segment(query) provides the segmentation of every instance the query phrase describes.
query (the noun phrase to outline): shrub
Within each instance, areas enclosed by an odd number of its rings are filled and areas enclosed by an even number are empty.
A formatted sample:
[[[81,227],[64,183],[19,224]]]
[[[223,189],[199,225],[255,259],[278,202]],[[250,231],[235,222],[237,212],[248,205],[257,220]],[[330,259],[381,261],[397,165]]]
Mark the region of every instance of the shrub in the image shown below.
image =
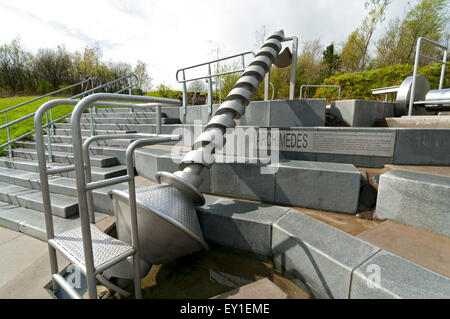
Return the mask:
[[[338,74],[330,77],[324,80],[322,84],[331,85],[341,85],[341,99],[369,99],[373,100],[377,97],[371,94],[372,89],[376,88],[400,85],[405,78],[413,74],[413,66],[408,64],[403,65],[395,65],[371,70],[363,72]],[[418,73],[427,77],[430,83],[431,88],[438,88],[441,69],[441,64],[437,63],[425,66],[418,69]],[[337,90],[332,88],[319,88],[315,93],[314,98],[321,98],[325,97],[331,100],[336,100],[338,96]],[[448,75],[444,81],[444,87],[450,87],[450,78]],[[450,63],[446,64],[446,73],[450,72]],[[384,99],[384,96],[379,96],[380,99]]]

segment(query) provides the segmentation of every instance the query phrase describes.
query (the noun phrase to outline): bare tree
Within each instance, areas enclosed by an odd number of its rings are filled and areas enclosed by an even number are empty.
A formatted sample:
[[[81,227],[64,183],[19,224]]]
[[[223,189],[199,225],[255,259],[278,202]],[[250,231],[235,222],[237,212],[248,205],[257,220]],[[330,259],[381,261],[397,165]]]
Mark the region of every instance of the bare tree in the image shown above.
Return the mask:
[[[151,85],[152,79],[148,74],[147,69],[147,65],[144,61],[138,60],[134,72],[138,79],[137,89],[138,88],[143,91],[147,91],[151,89]]]
[[[23,49],[19,38],[16,38],[8,44],[5,44],[0,47],[0,86],[9,88],[14,95],[18,90],[23,90],[30,78],[30,69],[32,58],[31,54],[27,52]]]
[[[343,69],[349,72],[362,71],[366,69],[368,64],[369,58],[368,52],[370,43],[377,26],[384,20],[386,10],[392,0],[366,0],[365,4],[365,8],[369,10],[368,14],[363,21],[362,26],[353,31],[349,36],[343,47],[341,55]]]
[[[190,81],[189,90],[189,91],[196,92],[206,91],[205,90],[205,82],[202,80],[196,80],[191,82]]]
[[[72,77],[70,73],[72,66],[72,62],[70,54],[66,50],[64,46],[58,46],[57,50],[47,49],[39,49],[39,50],[34,59],[34,70],[38,81],[45,81],[51,83],[54,89],[57,89],[61,85],[70,83],[72,81]]]
[[[267,34],[266,25],[262,25],[260,29],[255,32],[255,43],[253,48],[254,50],[258,50],[263,44],[266,39]]]

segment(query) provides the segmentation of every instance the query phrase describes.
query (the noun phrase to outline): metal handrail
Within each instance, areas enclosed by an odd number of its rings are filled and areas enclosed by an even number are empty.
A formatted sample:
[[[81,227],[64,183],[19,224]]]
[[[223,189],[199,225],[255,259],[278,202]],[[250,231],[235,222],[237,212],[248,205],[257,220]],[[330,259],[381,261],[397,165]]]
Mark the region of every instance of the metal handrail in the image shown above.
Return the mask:
[[[10,135],[9,127],[32,117],[37,113],[33,112],[14,120],[15,121],[8,122],[8,117],[7,112],[9,111],[46,97],[50,98],[56,94],[85,83],[90,82],[92,88],[69,98],[74,100],[78,98],[86,96],[88,94],[92,93],[126,79],[130,79],[128,86],[116,92],[117,93],[125,91],[123,90],[128,90],[130,95],[133,87],[137,85],[138,79],[136,75],[132,73],[94,88],[92,87],[93,85],[94,78],[90,78],[56,91],[51,92],[42,96],[33,99],[1,111],[0,114],[5,114],[5,124],[0,125],[0,130],[5,129],[7,130],[7,142],[0,145],[0,150],[4,147],[8,146],[8,156],[12,157],[12,144],[34,133],[35,129],[11,140]],[[48,119],[48,115],[46,115],[46,122],[47,132],[50,131],[48,128],[51,127],[51,131],[54,132],[54,123],[62,120],[68,117],[70,113],[54,121],[53,118],[52,109],[49,110],[50,116],[50,123]],[[91,131],[93,131],[93,124],[91,118]],[[131,78],[135,78],[135,84],[132,83]],[[49,159],[52,160],[51,150],[50,152]]]
[[[245,69],[245,55],[251,54],[255,57],[255,53],[252,51],[247,51],[241,53],[226,57],[202,63],[180,69],[177,70],[176,74],[176,78],[177,82],[183,84],[183,102],[182,107],[183,116],[186,114],[188,102],[187,99],[187,88],[186,83],[192,81],[204,79],[208,79],[208,114],[211,115],[212,111],[212,105],[213,101],[212,94],[212,78],[230,74],[243,72]],[[241,56],[242,69],[234,70],[221,73],[217,74],[211,74],[211,64],[235,58]],[[191,79],[186,79],[185,72],[187,70],[199,67],[204,65],[208,65],[208,75]],[[182,80],[179,79],[179,73],[182,72]]]
[[[255,56],[255,53],[252,51],[248,51],[226,57],[210,61],[195,65],[187,67],[177,70],[176,75],[176,79],[178,83],[183,83],[201,79],[210,78],[212,77],[226,75],[226,74],[235,73],[239,71],[234,71],[217,74],[200,77],[192,79],[187,79],[179,80],[178,77],[179,72],[189,70],[187,69],[192,69],[201,66],[208,65],[222,61],[234,58],[241,56],[243,57],[248,54],[253,54],[251,55]]]
[[[87,186],[85,175],[85,163],[83,158],[81,128],[81,117],[86,108],[94,103],[102,100],[115,101],[142,102],[150,102],[175,104],[179,105],[179,100],[144,96],[140,96],[100,93],[96,93],[85,98],[78,102],[73,111],[71,124],[73,137],[72,138],[72,143],[76,176],[76,180],[78,200],[84,251],[86,264],[88,291],[90,297],[95,298],[97,294],[95,280],[96,280],[92,246],[91,244],[92,240],[89,221]],[[136,216],[132,216],[131,221],[132,233],[137,235]],[[135,267],[139,267],[139,263],[135,263]],[[133,240],[133,247],[136,240]]]
[[[411,92],[410,96],[409,105],[408,116],[411,116],[414,102],[415,92],[416,80],[418,68],[419,60],[420,56],[442,64],[440,79],[439,85],[439,89],[442,89],[443,87],[445,72],[447,59],[448,49],[447,47],[424,37],[418,37],[415,55],[415,61],[414,65],[413,78],[411,88]],[[434,58],[420,54],[420,50],[422,42],[423,41],[427,42],[440,49],[443,50],[443,57],[442,62]]]
[[[394,86],[384,87],[372,89],[372,94],[374,95],[378,95],[385,94],[385,102],[389,101],[388,100],[388,95],[392,93],[398,93],[398,91],[400,87],[400,85],[398,85]]]
[[[180,102],[177,100],[172,100],[149,97],[144,97],[125,95],[100,93],[89,96],[90,100],[86,101],[86,98],[80,101],[69,99],[64,99],[52,100],[45,103],[38,109],[34,120],[36,135],[36,147],[38,159],[41,189],[43,198],[44,212],[47,241],[55,237],[51,205],[50,192],[48,180],[48,175],[75,170],[77,173],[77,190],[79,196],[80,192],[78,180],[80,169],[76,164],[84,160],[79,156],[82,150],[78,149],[74,146],[75,165],[69,165],[64,167],[52,168],[47,168],[45,158],[45,151],[42,121],[44,115],[53,108],[60,105],[77,104],[75,108],[75,121],[78,128],[75,135],[79,139],[77,145],[75,142],[76,138],[74,138],[74,145],[81,146],[81,137],[80,126],[81,114],[85,108],[89,106],[110,107],[130,107],[143,108],[145,104],[138,105],[125,103],[105,102],[97,101],[102,99],[119,101],[158,102],[174,104]],[[73,297],[78,298],[79,296],[69,285],[65,285],[61,277],[58,273],[56,250],[53,246],[49,244],[50,265],[52,274],[52,283],[54,288],[58,284]],[[91,220],[86,212],[82,207],[87,208],[85,201],[81,200],[79,208],[83,238],[83,246],[87,240],[91,240],[89,228],[89,236],[85,238],[86,228],[86,220],[88,228]],[[91,268],[93,261],[92,249],[88,247],[84,246],[84,251],[88,253],[86,260],[86,268],[89,272],[88,281],[91,285],[94,283],[94,290],[90,286],[89,295],[93,297],[95,286],[95,273],[93,274],[94,282],[92,282],[92,275]],[[127,158],[131,158],[133,150],[138,146],[143,146],[140,144],[132,143],[133,147],[129,146],[127,150]],[[148,134],[129,134],[126,138],[151,137],[154,135]],[[127,160],[127,171],[129,176],[134,176],[134,170],[129,167],[134,162]],[[153,138],[151,142],[147,139],[146,142],[151,143],[161,141]],[[91,141],[103,138],[99,136],[92,138]],[[85,191],[84,197],[78,197],[85,200],[87,195]],[[128,185],[134,189],[133,181]],[[139,267],[139,263],[135,263],[135,267]],[[123,134],[117,138],[124,138]],[[81,102],[90,102],[85,105]],[[157,138],[168,138],[166,136]],[[96,188],[91,186],[90,190]],[[82,178],[84,184],[84,175]],[[136,293],[139,290],[137,286]]]
[[[290,80],[290,84],[289,99],[293,101],[295,93],[296,73],[297,58],[298,52],[298,38],[297,36],[293,36],[291,37],[287,37],[282,40],[282,42],[292,41],[292,51],[291,49],[292,56],[291,69]]]
[[[303,88],[310,87],[319,88],[323,87],[324,88],[338,88],[338,100],[340,100],[341,92],[341,86],[339,85],[311,85],[305,84],[307,85],[301,85],[300,88],[300,92],[299,99],[303,98],[302,97]]]

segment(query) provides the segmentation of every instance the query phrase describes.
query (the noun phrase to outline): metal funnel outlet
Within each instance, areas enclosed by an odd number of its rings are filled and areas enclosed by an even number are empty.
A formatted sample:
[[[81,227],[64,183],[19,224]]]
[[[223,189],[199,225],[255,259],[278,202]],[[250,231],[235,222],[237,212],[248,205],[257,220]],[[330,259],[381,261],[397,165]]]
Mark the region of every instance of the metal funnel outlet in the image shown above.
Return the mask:
[[[136,188],[136,197],[139,241],[140,245],[140,255],[142,259],[151,264],[160,264],[172,261],[178,258],[202,249],[208,249],[208,245],[204,240],[193,201],[187,198],[177,189],[169,185],[162,184],[154,186],[144,186]],[[129,199],[127,191],[114,190],[110,193],[114,201],[118,238],[126,242],[130,242],[131,227],[129,209]]]

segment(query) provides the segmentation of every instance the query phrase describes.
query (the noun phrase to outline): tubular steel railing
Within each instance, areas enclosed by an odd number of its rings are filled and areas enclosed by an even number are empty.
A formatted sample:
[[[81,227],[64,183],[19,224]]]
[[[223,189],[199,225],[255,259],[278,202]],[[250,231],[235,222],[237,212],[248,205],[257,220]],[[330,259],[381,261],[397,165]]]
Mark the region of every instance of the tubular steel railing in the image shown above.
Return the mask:
[[[443,88],[444,79],[446,67],[448,48],[438,43],[423,37],[419,37],[417,41],[414,66],[413,77],[411,88],[411,92],[410,96],[409,105],[408,116],[412,115],[413,106],[414,102],[416,81],[418,66],[419,62],[419,58],[422,57],[435,62],[443,64],[442,66],[439,84],[439,89]],[[420,54],[421,45],[423,41],[428,43],[442,50],[443,50],[443,56],[442,60]]]
[[[179,105],[179,101],[159,98],[103,93],[98,93],[80,100],[67,99],[53,100],[45,103],[38,109],[34,120],[36,133],[36,146],[38,157],[39,171],[44,209],[46,232],[50,258],[50,265],[52,276],[52,283],[54,290],[58,286],[64,290],[73,298],[81,298],[74,288],[59,274],[56,253],[57,249],[84,273],[87,279],[89,298],[97,298],[95,279],[99,279],[102,271],[114,265],[129,256],[133,256],[135,287],[135,297],[141,297],[140,285],[139,250],[137,231],[136,203],[135,195],[133,153],[136,148],[157,143],[179,140],[180,136],[171,135],[139,134],[113,134],[90,137],[82,144],[81,129],[81,116],[85,109],[91,106],[103,107],[140,108],[145,107],[146,104],[117,103],[122,101],[127,102],[162,103]],[[91,230],[96,231],[92,226],[95,222],[94,215],[94,207],[92,195],[93,189],[128,181],[130,198],[131,220],[132,228],[131,249],[111,259],[99,266],[94,263],[94,251]],[[79,230],[80,238],[72,238],[74,243],[82,244],[83,252],[83,261],[79,260],[76,254],[67,247],[60,244],[60,238],[55,233],[51,208],[51,202],[48,175],[56,174],[69,171],[76,171],[77,191],[79,205],[80,225]],[[73,134],[72,142],[74,157],[74,164],[55,168],[46,167],[42,120],[47,111],[58,105],[76,104],[73,114],[72,128]],[[109,139],[138,139],[128,146],[126,153],[127,175],[96,182],[92,182],[89,161],[89,145],[95,141]],[[107,283],[105,278],[101,278],[106,285],[114,290],[115,284]],[[96,249],[114,249],[114,247],[100,247]],[[101,102],[106,101],[119,101],[117,102]]]
[[[0,125],[0,130],[6,129],[7,142],[0,145],[0,150],[8,146],[8,156],[12,158],[12,144],[35,133],[35,129],[12,139],[11,140],[10,127],[35,116],[36,112],[32,112],[12,121],[8,121],[8,112],[27,105],[31,103],[47,97],[50,100],[52,96],[89,82],[91,88],[69,98],[69,99],[74,100],[78,98],[82,98],[90,94],[117,84],[122,81],[126,81],[125,87],[115,92],[118,93],[128,90],[128,93],[131,94],[131,89],[137,85],[137,76],[134,74],[130,74],[96,87],[92,87],[95,79],[90,78],[64,88],[41,96],[0,111],[0,115],[5,113],[5,124]],[[53,118],[52,108],[48,113],[45,114],[45,126],[49,141],[49,161],[52,161],[52,153],[50,139],[55,130],[54,128],[54,124],[70,116],[71,112],[55,120]],[[93,111],[89,108],[90,114],[90,118],[91,132],[94,133],[92,115]],[[135,79],[134,83],[131,79]]]
[[[245,52],[222,58],[187,67],[177,70],[176,77],[177,82],[183,84],[183,101],[182,105],[183,107],[182,111],[183,117],[186,113],[186,109],[188,104],[187,97],[187,87],[185,83],[198,80],[207,79],[208,83],[207,93],[208,99],[207,103],[208,107],[208,114],[212,115],[212,106],[213,102],[212,93],[212,78],[235,73],[242,73],[245,69],[245,55],[251,54],[254,58],[255,54],[253,51],[247,51]],[[292,37],[287,37],[281,41],[286,42],[292,41],[292,50],[291,48],[292,55],[290,79],[290,83],[289,98],[290,100],[294,99],[296,76],[296,70],[298,47],[298,37],[294,36]],[[242,68],[237,70],[229,71],[217,74],[211,74],[211,64],[235,58],[241,57]],[[208,66],[208,75],[190,79],[186,79],[185,71],[191,69],[192,69],[206,65]],[[270,72],[267,72],[265,79],[266,83],[264,89],[264,99],[269,101],[269,84],[272,88],[272,100],[274,96],[274,89],[273,85],[270,81]],[[178,79],[181,71],[182,79]]]
[[[182,105],[183,107],[182,111],[184,116],[186,113],[186,109],[188,104],[187,89],[186,83],[189,82],[198,80],[207,79],[208,83],[207,93],[208,99],[207,103],[208,107],[208,112],[210,116],[212,112],[213,97],[212,99],[212,78],[226,75],[236,73],[242,73],[245,69],[245,56],[250,54],[254,56],[256,54],[252,51],[247,51],[245,52],[226,57],[214,60],[191,66],[187,67],[177,70],[176,74],[176,78],[177,82],[183,84],[183,101]],[[242,69],[234,70],[216,74],[212,74],[211,69],[211,64],[235,58],[241,57]],[[197,68],[197,67],[208,65],[208,75],[194,78],[190,79],[186,79],[186,70]],[[181,72],[182,77],[181,81],[179,78],[179,74]]]

